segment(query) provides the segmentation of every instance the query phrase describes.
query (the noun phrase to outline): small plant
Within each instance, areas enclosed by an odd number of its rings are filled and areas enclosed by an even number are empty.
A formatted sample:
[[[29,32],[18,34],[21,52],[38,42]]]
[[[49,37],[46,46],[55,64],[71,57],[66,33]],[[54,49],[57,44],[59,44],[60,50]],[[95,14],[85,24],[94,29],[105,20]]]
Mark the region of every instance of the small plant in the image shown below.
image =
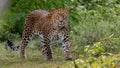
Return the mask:
[[[74,63],[74,67],[72,68],[115,68],[119,66],[120,60],[120,59],[115,56],[104,56],[102,55],[97,58],[93,57],[89,57],[85,59],[83,58],[78,59],[73,62],[69,63],[69,65],[73,65]],[[83,61],[83,59],[84,59],[84,60]]]
[[[72,68],[118,68],[120,64],[119,53],[120,46],[119,48],[120,42],[120,38],[115,38],[113,34],[109,36],[104,38],[100,39],[100,41],[96,42],[91,45],[86,46],[84,52],[85,50],[86,55],[83,56],[76,60],[72,62],[72,66],[73,65],[75,66]],[[119,55],[116,55],[117,54]]]
[[[108,37],[100,39],[101,40],[92,44],[94,45],[90,45],[86,46],[85,51],[86,54],[89,55],[93,56],[97,56],[97,57],[101,55],[112,55],[114,53],[118,53],[119,51],[120,38],[114,38],[113,35],[111,35]]]

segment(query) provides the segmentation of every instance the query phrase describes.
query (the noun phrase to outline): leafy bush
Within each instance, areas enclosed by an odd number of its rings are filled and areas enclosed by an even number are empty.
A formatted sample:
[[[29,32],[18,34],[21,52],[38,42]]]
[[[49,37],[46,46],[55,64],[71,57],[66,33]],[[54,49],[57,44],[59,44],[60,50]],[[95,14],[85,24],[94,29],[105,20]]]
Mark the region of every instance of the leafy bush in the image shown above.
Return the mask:
[[[98,41],[93,43],[93,44],[86,46],[85,47],[84,52],[85,54],[81,56],[80,54],[79,57],[79,58],[74,61],[73,61],[70,63],[68,63],[69,67],[71,64],[71,67],[76,68],[116,68],[120,66],[120,58],[119,60],[120,53],[119,55],[120,49],[120,45],[119,47],[120,43],[120,38],[115,38],[114,34],[111,35],[107,37],[103,38],[102,38]]]
[[[68,63],[68,65],[72,67],[70,68],[115,68],[119,67],[120,63],[119,65],[120,61],[120,59],[116,56],[100,56],[97,58],[93,57],[89,57],[85,59],[83,58],[81,58],[71,62],[72,63]],[[84,59],[84,60],[83,61],[83,59]],[[73,66],[71,66],[71,65],[72,65]]]
[[[70,68],[118,68],[120,65],[120,61],[119,57],[120,55],[119,53],[120,49],[120,45],[119,47],[120,43],[120,38],[115,38],[113,34],[109,36],[101,39],[97,42],[96,42],[91,45],[86,46],[84,51],[85,53],[85,55],[79,55],[79,58],[75,60],[74,60],[70,63],[69,61],[68,65],[72,67]]]
[[[109,55],[119,53],[120,49],[119,50],[120,46],[119,48],[120,42],[120,38],[114,38],[112,34],[111,36],[104,38],[97,42],[92,45],[90,45],[86,46],[85,51],[87,55],[95,56],[99,57],[97,56],[105,55]]]

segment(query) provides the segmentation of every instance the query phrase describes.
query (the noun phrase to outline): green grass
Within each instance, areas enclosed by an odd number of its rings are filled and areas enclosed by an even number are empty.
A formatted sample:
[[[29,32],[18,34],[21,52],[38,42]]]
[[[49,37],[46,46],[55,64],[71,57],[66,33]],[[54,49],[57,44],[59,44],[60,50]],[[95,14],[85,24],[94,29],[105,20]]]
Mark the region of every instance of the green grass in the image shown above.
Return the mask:
[[[24,60],[23,59],[15,58],[9,58],[9,60],[7,59],[3,59],[1,64],[3,68],[9,68],[7,67],[12,68],[41,68],[39,67],[46,68],[54,68],[61,67],[59,68],[63,67],[64,68],[66,64],[66,61],[56,60],[56,59],[53,61],[47,61],[43,60],[43,58],[38,55],[39,56],[30,57]],[[68,68],[69,68],[69,67],[68,66]]]
[[[64,59],[64,55],[62,49],[58,47],[53,47],[53,59],[54,57],[53,61],[49,61],[45,60],[44,59],[41,53],[41,49],[37,49],[37,47],[36,47],[38,43],[35,41],[37,40],[30,42],[27,48],[26,49],[27,58],[25,59],[20,59],[19,56],[19,51],[11,51],[7,46],[6,48],[6,43],[4,42],[5,43],[0,43],[0,65],[2,68],[71,68],[67,65],[71,61],[65,61]],[[15,44],[17,44],[20,42],[16,41],[15,40]],[[36,45],[36,46],[33,45],[37,44]],[[68,66],[66,67],[66,66],[66,65]]]
[[[80,49],[79,47],[79,51],[80,52],[76,52],[76,50],[74,49],[78,49],[75,45],[75,47],[74,46],[72,50],[73,56],[73,58],[78,58],[78,59],[74,61],[76,62],[70,61],[65,61],[64,58],[64,54],[62,50],[61,45],[58,41],[58,43],[54,43],[52,47],[53,57],[53,61],[49,61],[45,60],[44,59],[41,53],[41,48],[38,48],[40,44],[39,41],[40,40],[35,40],[31,41],[28,45],[26,49],[27,58],[25,59],[20,59],[19,56],[19,51],[11,51],[7,46],[5,42],[1,43],[0,44],[0,68],[100,68],[98,67],[103,68],[119,68],[120,64],[120,60],[119,58],[120,54],[119,52],[110,56],[104,56],[102,55],[98,57],[89,56],[89,55],[84,53],[84,51],[81,51],[82,49],[83,50],[82,46],[81,49],[80,51]],[[21,41],[17,40],[13,42],[16,44],[19,44],[20,42]]]

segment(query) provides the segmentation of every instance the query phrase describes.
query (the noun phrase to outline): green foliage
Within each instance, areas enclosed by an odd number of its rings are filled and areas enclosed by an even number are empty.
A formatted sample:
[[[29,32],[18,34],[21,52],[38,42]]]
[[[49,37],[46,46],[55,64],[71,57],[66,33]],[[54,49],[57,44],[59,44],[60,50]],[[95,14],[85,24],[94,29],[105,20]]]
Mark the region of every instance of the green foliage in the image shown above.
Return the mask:
[[[74,63],[74,68],[115,68],[119,67],[120,63],[120,61],[119,56],[116,55],[117,54],[119,55],[120,47],[119,48],[120,42],[120,38],[115,38],[113,34],[109,36],[101,39],[99,41],[87,46],[86,45],[84,52],[85,50],[85,54],[84,56],[80,56],[79,59],[76,60],[71,63],[69,63],[69,65],[71,64],[73,65]]]
[[[107,7],[114,7],[114,5],[119,4],[120,4],[119,1],[120,0],[80,0],[78,1],[82,4],[80,5],[84,5],[87,9],[91,10],[92,9],[99,9],[96,7],[100,6]]]
[[[85,46],[84,53],[85,51],[85,55],[81,56],[80,54],[79,58],[74,61],[73,60],[70,64],[69,62],[68,65],[72,65],[73,67],[74,68],[115,68],[119,67],[120,63],[119,55],[120,49],[120,45],[119,47],[120,43],[120,38],[117,37],[116,39],[113,33],[112,35],[111,35],[107,37],[102,38],[98,41],[90,45]]]
[[[84,58],[81,58],[74,61],[70,63],[68,63],[68,65],[75,65],[73,68],[116,68],[119,67],[120,64],[119,64],[120,63],[120,59],[117,56],[100,56],[98,58],[95,58],[95,57],[88,57],[88,58],[84,59]],[[83,59],[84,59],[84,60]],[[77,66],[77,67],[76,66]],[[72,67],[71,68],[72,68]]]
[[[20,35],[18,33],[16,34],[11,33],[10,30],[11,29],[12,31],[11,27],[12,29],[12,24],[8,24],[10,25],[6,24],[2,19],[0,22],[0,41],[6,41],[4,40],[8,39],[8,37],[12,39],[15,38],[15,39],[20,37]],[[17,26],[16,25],[16,27],[17,27]]]
[[[120,13],[120,11],[118,12],[118,9],[119,11],[120,7],[119,6],[116,6],[119,7],[119,8],[112,7],[97,6],[97,11],[96,9],[92,10],[89,10],[84,7],[86,6],[79,6],[75,9],[78,9],[75,11],[77,11],[79,15],[78,14],[79,18],[79,22],[76,23],[75,21],[74,25],[72,22],[73,25],[69,25],[72,27],[71,30],[70,35],[71,33],[71,38],[72,44],[74,48],[73,47],[73,52],[77,53],[78,54],[84,53],[84,50],[85,46],[89,45],[93,45],[93,43],[98,42],[103,39],[113,34],[113,38],[119,38],[120,33],[119,29],[120,31],[120,25],[119,21],[120,19],[120,15],[118,13],[119,13]],[[119,45],[115,44],[116,48],[117,46],[119,50]],[[78,17],[76,16],[75,16],[76,18]],[[119,5],[117,4],[115,5]]]
[[[114,54],[119,53],[120,49],[119,50],[120,46],[119,48],[120,42],[120,38],[114,38],[112,34],[111,36],[101,39],[99,39],[101,40],[95,43],[92,44],[94,45],[90,45],[86,46],[85,51],[87,55],[94,56],[99,57],[97,56],[106,55],[110,55]]]

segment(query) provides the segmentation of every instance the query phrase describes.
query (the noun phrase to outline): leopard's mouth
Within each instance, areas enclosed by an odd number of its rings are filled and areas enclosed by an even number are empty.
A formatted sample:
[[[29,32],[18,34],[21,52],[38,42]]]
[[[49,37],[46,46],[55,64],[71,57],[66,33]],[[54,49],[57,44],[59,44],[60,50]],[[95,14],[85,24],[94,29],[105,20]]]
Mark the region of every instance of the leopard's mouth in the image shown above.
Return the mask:
[[[59,24],[59,27],[63,28],[64,26],[65,28],[65,24]]]

